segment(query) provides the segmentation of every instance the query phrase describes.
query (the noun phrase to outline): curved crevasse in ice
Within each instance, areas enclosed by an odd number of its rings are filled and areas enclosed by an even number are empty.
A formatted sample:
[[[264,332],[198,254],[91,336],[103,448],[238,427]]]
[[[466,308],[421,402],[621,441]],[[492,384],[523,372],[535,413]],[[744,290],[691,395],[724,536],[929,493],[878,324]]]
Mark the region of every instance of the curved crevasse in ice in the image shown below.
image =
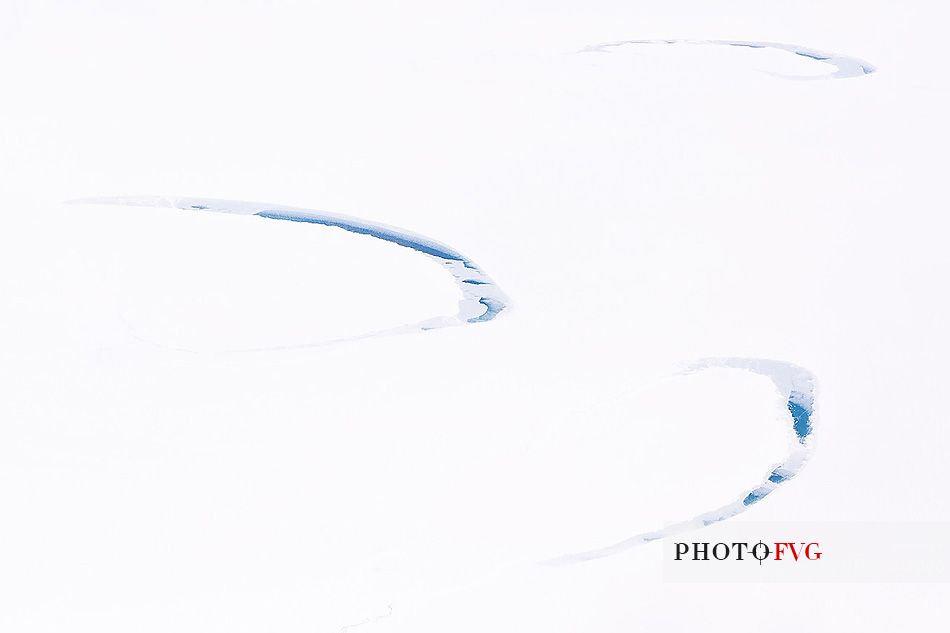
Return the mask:
[[[413,250],[435,261],[451,274],[462,294],[457,314],[433,317],[420,322],[353,338],[426,330],[492,320],[507,308],[508,300],[496,283],[473,261],[446,244],[412,232],[383,224],[348,216],[289,206],[247,201],[183,197],[139,196],[87,198],[71,201],[75,203],[173,208],[182,210],[214,212],[241,215],[252,215],[268,219],[315,224],[337,228],[350,232],[369,236]],[[307,347],[306,344],[290,347]]]
[[[784,51],[830,65],[836,69],[830,74],[812,77],[783,75],[775,73],[770,74],[787,79],[840,79],[864,76],[875,72],[876,68],[866,61],[853,57],[785,43],[761,41],[669,39],[640,39],[609,42],[583,48],[580,52],[609,52],[613,48],[630,45],[673,45],[678,44],[727,46],[760,49],[772,49]]]
[[[637,534],[609,546],[566,555],[550,560],[546,564],[559,565],[576,563],[612,555],[640,545],[686,531],[703,527],[731,518],[743,512],[799,473],[804,466],[812,450],[812,437],[815,409],[815,380],[811,372],[795,365],[775,360],[744,358],[709,358],[691,364],[682,374],[690,374],[713,368],[723,368],[749,371],[769,378],[785,403],[789,416],[789,451],[782,462],[772,467],[761,483],[745,491],[730,503],[659,530]]]

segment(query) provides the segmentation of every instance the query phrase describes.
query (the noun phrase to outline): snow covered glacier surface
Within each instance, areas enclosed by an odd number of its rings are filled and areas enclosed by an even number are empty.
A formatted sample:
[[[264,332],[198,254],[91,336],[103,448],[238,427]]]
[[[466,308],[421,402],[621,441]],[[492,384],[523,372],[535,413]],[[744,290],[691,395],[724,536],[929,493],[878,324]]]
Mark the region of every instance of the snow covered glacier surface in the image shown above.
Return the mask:
[[[423,321],[357,337],[417,332],[443,327],[492,321],[508,307],[508,298],[491,277],[472,260],[450,246],[428,237],[384,224],[353,217],[282,205],[222,199],[137,196],[89,198],[75,202],[170,208],[258,216],[266,219],[316,224],[368,236],[411,249],[435,261],[452,275],[462,295],[457,315],[432,317]],[[782,462],[771,467],[760,484],[744,491],[731,502],[660,530],[635,535],[609,546],[561,556],[545,562],[549,564],[569,564],[616,554],[630,548],[688,530],[704,527],[737,515],[763,499],[802,470],[811,452],[815,413],[815,378],[808,370],[783,361],[748,358],[708,358],[689,365],[683,373],[688,374],[714,368],[722,368],[752,372],[769,378],[785,403],[788,415],[789,452]],[[643,40],[613,41],[588,47],[580,52],[609,52],[613,48],[631,45],[709,45],[786,51],[833,67],[835,72],[817,77],[800,77],[772,74],[785,79],[840,79],[864,76],[875,72],[875,66],[860,59],[790,44],[759,41],[722,40]]]

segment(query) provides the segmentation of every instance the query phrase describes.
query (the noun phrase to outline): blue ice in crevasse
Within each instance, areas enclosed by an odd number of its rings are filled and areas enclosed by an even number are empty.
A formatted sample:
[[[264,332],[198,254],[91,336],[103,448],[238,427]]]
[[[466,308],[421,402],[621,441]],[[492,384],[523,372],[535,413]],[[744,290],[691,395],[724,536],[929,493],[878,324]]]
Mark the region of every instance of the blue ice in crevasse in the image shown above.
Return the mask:
[[[810,418],[810,414],[806,408],[792,401],[788,401],[787,406],[793,418],[794,422],[793,427],[797,436],[802,440],[811,432]]]
[[[350,232],[367,235],[403,246],[437,258],[460,261],[464,262],[465,258],[460,254],[448,248],[433,241],[413,237],[406,233],[372,224],[335,218],[330,216],[314,214],[301,214],[282,211],[275,211],[265,210],[254,214],[260,217],[279,220],[310,223],[340,228]]]
[[[748,493],[742,502],[744,506],[749,506],[759,501],[770,493],[771,489],[760,488]]]
[[[792,391],[789,396],[787,407],[793,418],[793,429],[800,442],[804,442],[810,434],[812,430],[812,424],[811,420],[813,404],[813,397],[797,391]]]
[[[768,478],[768,481],[775,483],[781,483],[791,478],[793,474],[785,471],[781,471],[777,469],[772,471],[772,472]]]
[[[479,300],[479,303],[487,307],[486,311],[480,316],[469,318],[468,321],[472,323],[488,321],[495,318],[505,307],[505,304],[490,298],[485,297]]]
[[[819,61],[826,61],[830,59],[830,56],[803,50],[795,51],[795,54],[813,59]]]

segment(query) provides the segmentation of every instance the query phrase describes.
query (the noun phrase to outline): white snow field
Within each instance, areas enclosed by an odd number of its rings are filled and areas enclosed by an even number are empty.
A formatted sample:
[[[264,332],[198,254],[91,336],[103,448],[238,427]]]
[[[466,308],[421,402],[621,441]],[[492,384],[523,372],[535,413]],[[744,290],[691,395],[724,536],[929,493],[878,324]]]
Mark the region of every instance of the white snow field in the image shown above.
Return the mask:
[[[940,630],[948,584],[881,582],[670,582],[664,534],[695,540],[752,522],[913,524],[950,522],[950,502],[942,489],[948,447],[944,389],[949,377],[945,178],[950,96],[942,29],[950,12],[937,2],[431,2],[0,2],[0,453],[0,632],[110,632],[665,631]]]

